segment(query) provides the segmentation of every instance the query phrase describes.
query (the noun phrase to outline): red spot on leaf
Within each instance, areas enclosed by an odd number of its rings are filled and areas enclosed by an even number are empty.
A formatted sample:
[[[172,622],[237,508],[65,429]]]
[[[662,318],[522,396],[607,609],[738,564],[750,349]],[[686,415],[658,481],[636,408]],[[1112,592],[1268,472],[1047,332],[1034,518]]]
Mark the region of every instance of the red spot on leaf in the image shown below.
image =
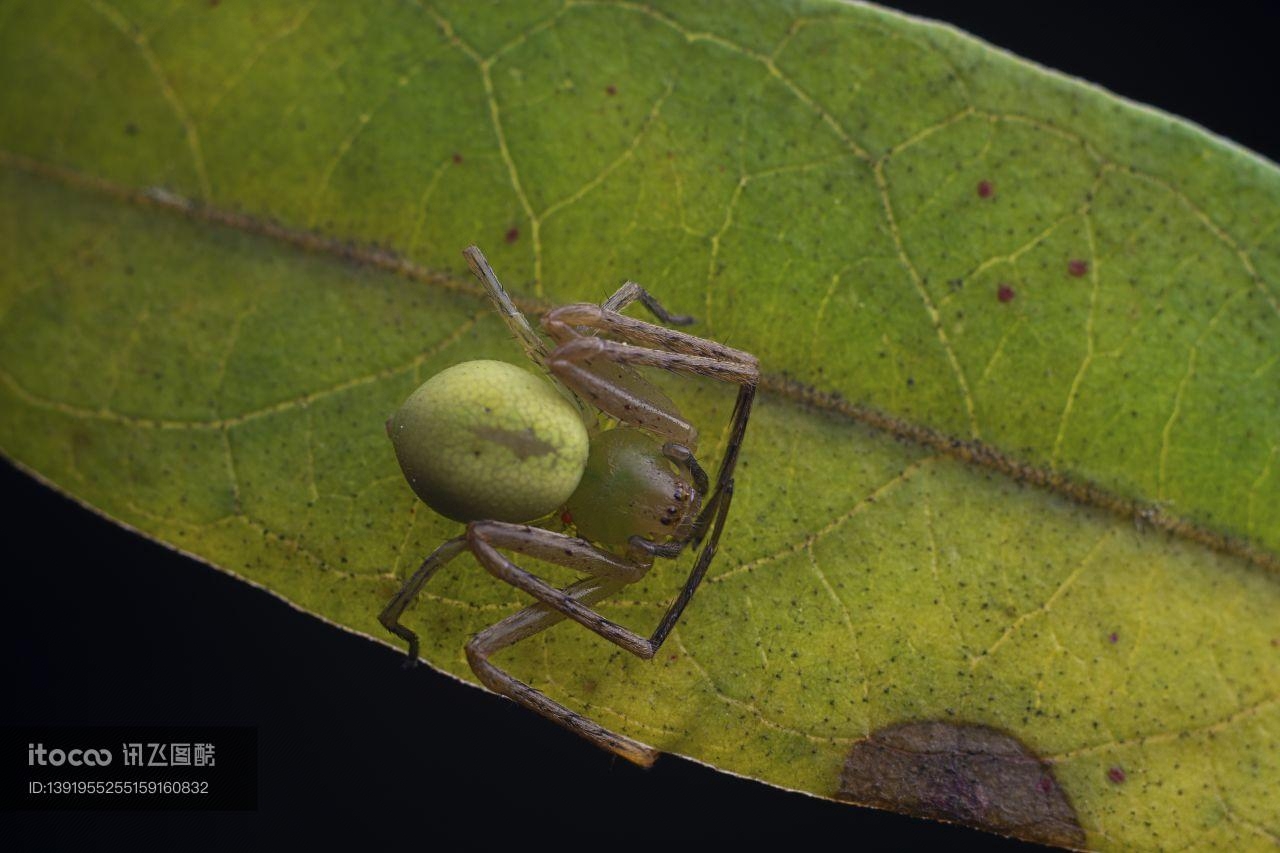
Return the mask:
[[[1108,638],[1109,642],[1113,644],[1117,643],[1119,638],[1117,632],[1112,632]]]
[[[1070,275],[1074,277],[1083,277],[1088,271],[1089,267],[1088,262],[1080,259],[1071,259],[1068,263],[1067,268]]]
[[[994,184],[988,180],[981,180],[977,186],[977,193],[979,197],[984,199],[992,197],[995,192]]]
[[[461,164],[463,161],[463,156],[459,153],[454,153],[452,156],[452,162],[456,164]]]
[[[997,293],[997,298],[1002,303],[1007,303],[1011,301],[1015,298],[1015,291],[1009,284],[1002,283],[998,286]]]
[[[613,96],[617,94],[617,90],[616,85],[610,84],[605,88],[606,95]]]
[[[1113,784],[1121,784],[1127,779],[1126,774],[1124,770],[1117,766],[1112,766],[1107,772],[1107,777]]]
[[[1037,783],[1037,789],[1042,793],[1049,794],[1053,789],[1053,780],[1047,776],[1042,776]]]
[[[509,244],[516,242],[519,238],[519,229],[513,226],[507,230],[504,236],[505,242]]]
[[[573,519],[572,515],[568,509],[564,509],[560,515],[560,519],[564,525],[568,526],[573,524]]]

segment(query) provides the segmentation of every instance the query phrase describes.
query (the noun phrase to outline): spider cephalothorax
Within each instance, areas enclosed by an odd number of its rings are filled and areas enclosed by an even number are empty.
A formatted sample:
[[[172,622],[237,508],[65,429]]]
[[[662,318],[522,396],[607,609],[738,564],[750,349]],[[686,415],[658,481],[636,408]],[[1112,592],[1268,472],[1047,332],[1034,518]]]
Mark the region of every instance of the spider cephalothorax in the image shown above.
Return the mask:
[[[489,656],[568,617],[641,658],[651,658],[670,632],[704,576],[716,548],[733,494],[733,475],[759,377],[757,360],[745,352],[619,313],[637,300],[665,324],[688,325],[692,319],[670,314],[640,286],[629,281],[601,305],[578,303],[551,309],[541,321],[554,346],[550,349],[512,302],[475,246],[463,253],[505,321],[550,382],[503,362],[466,362],[430,378],[386,423],[405,476],[423,501],[447,517],[468,523],[465,533],[440,545],[423,563],[379,616],[385,627],[409,643],[409,659],[417,661],[418,637],[398,621],[407,605],[440,567],[467,549],[489,573],[528,593],[539,602],[478,633],[466,645],[467,658],[484,685],[549,717],[603,747],[645,766],[658,755],[652,748],[599,726],[497,668]],[[652,367],[731,382],[739,387],[728,444],[713,483],[695,458],[697,432],[668,397],[638,374],[634,367]],[[646,575],[656,557],[675,558],[686,548],[702,546],[684,586],[653,633],[645,638],[599,615],[591,606]],[[505,551],[580,571],[586,577],[562,589],[523,569]],[[557,514],[576,529],[577,537],[532,524]]]

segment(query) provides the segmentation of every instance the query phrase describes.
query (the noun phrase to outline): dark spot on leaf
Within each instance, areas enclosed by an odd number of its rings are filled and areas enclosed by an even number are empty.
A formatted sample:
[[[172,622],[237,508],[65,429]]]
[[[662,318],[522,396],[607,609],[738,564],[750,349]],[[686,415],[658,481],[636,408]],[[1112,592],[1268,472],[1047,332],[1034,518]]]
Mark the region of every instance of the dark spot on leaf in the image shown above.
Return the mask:
[[[997,298],[1002,303],[1007,303],[1013,300],[1016,294],[1013,288],[1009,285],[1005,283],[1001,283],[998,287],[997,292]]]
[[[878,730],[853,746],[846,760],[836,798],[913,815],[965,824],[979,829],[1049,845],[1079,848],[1086,840],[1074,810],[1049,767],[1016,738],[988,726],[928,721],[892,725]]]
[[[1080,259],[1071,259],[1068,263],[1068,271],[1071,276],[1076,277],[1083,277],[1088,271],[1088,262]]]
[[[504,237],[506,243],[510,244],[516,242],[519,237],[519,229],[513,226],[506,231]]]
[[[136,136],[139,132],[138,126],[132,122],[127,122],[124,127],[124,132],[129,136]]]
[[[609,84],[605,89],[607,95],[612,96],[617,95],[617,89],[615,85]]]
[[[1107,777],[1112,783],[1119,784],[1123,783],[1127,778],[1124,770],[1117,766],[1112,766],[1107,773]]]
[[[989,180],[981,180],[977,186],[977,193],[979,197],[984,199],[992,197],[995,191],[994,185]]]
[[[456,164],[461,164],[463,161],[463,156],[459,153],[454,153],[452,156],[452,162]]]
[[[89,433],[76,429],[71,433],[71,441],[73,454],[81,453],[92,449],[94,445],[94,441],[93,436]]]
[[[1112,632],[1108,638],[1110,643],[1114,644],[1118,642],[1119,637],[1117,632]]]

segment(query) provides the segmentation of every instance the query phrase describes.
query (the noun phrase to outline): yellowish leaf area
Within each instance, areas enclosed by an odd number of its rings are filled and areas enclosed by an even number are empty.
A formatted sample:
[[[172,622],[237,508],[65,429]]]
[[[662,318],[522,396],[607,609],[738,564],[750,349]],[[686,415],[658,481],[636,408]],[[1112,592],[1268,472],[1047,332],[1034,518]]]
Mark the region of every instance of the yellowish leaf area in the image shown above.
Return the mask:
[[[833,3],[464,2],[187,4],[29,1],[0,8],[0,446],[9,457],[105,514],[269,589],[325,619],[385,639],[374,616],[424,554],[459,528],[418,505],[398,469],[382,423],[422,379],[462,359],[522,357],[467,276],[459,250],[475,241],[526,306],[605,298],[625,277],[641,281],[674,310],[697,315],[694,331],[757,354],[768,378],[744,448],[733,512],[709,579],[656,661],[645,664],[569,625],[515,647],[502,662],[556,699],[640,740],[781,786],[832,797],[851,746],[883,726],[922,719],[982,724],[1012,734],[1053,769],[1092,848],[1274,849],[1280,833],[1280,248],[1277,168],[1192,127],[1026,65],[955,32],[865,7]],[[464,638],[526,603],[464,558],[435,580],[408,617],[433,665],[467,679]],[[602,610],[647,633],[688,570],[667,562]],[[732,399],[715,386],[668,381],[714,457]]]

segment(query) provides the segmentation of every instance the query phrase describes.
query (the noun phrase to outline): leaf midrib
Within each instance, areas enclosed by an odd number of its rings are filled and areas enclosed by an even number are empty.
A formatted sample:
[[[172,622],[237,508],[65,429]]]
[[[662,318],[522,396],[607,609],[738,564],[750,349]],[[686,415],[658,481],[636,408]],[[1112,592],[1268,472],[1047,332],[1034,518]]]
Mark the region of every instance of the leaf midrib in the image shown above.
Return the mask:
[[[1160,503],[1126,497],[1087,479],[1028,464],[981,440],[960,438],[845,399],[839,393],[821,390],[783,374],[764,372],[761,389],[789,401],[855,422],[970,465],[1057,495],[1081,505],[1093,507],[1198,544],[1214,552],[1236,557],[1266,570],[1280,572],[1280,555],[1248,541],[1169,512]],[[425,268],[390,250],[342,240],[190,200],[161,188],[137,189],[0,149],[0,163],[14,170],[137,207],[153,209],[275,241],[303,251],[361,265],[483,300],[483,290],[450,272]],[[7,372],[0,371],[0,380],[30,404],[45,406],[76,416],[173,429],[219,429],[402,371],[405,365],[395,365],[363,376],[252,412],[201,421],[140,417],[81,408],[39,397],[16,383]],[[513,300],[525,313],[540,315],[552,306],[548,301],[514,295]]]

